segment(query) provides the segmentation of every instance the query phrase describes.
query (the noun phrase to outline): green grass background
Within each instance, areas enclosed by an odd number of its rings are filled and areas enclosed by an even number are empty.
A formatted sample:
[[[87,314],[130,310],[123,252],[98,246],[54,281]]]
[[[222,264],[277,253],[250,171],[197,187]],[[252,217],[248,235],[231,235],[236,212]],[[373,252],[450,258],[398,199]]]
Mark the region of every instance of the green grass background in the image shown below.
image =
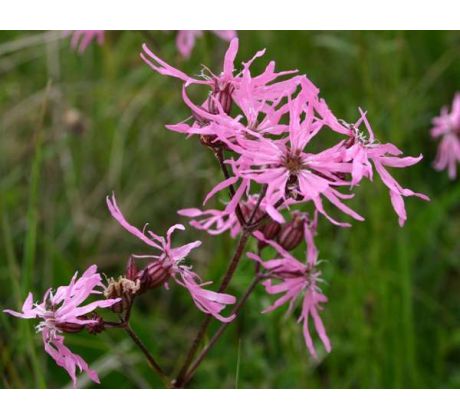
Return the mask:
[[[437,146],[429,137],[430,119],[451,99],[460,82],[460,33],[451,32],[311,32],[257,31],[240,33],[239,61],[249,59],[258,49],[267,48],[267,54],[254,66],[260,70],[270,58],[276,60],[279,69],[300,69],[317,85],[333,110],[345,119],[355,121],[358,105],[366,109],[379,139],[391,141],[410,155],[424,154],[425,159],[413,168],[392,171],[403,185],[431,196],[431,204],[412,198],[406,200],[409,219],[403,230],[399,227],[386,190],[379,182],[362,184],[351,206],[367,218],[350,229],[335,228],[322,218],[318,238],[328,304],[323,315],[334,349],[315,364],[306,351],[300,326],[281,310],[263,316],[260,311],[273,300],[260,288],[199,369],[191,386],[198,388],[367,388],[460,387],[460,216],[460,184],[431,169]],[[139,226],[148,221],[157,233],[180,220],[175,210],[199,205],[206,192],[221,178],[212,155],[196,141],[165,130],[164,124],[182,120],[189,114],[181,101],[179,83],[152,72],[138,57],[141,42],[154,38],[151,47],[170,63],[196,75],[202,63],[219,72],[226,44],[210,34],[199,40],[190,60],[184,61],[177,55],[173,32],[109,32],[103,48],[93,45],[81,56],[70,49],[68,39],[43,41],[56,35],[33,32],[0,32],[0,307],[19,308],[30,289],[38,299],[47,288],[67,282],[75,270],[96,262],[102,271],[114,275],[121,271],[130,252],[143,252],[142,244],[119,228],[109,215],[103,198],[114,189],[128,219]],[[172,285],[170,291],[160,290],[144,295],[134,309],[133,327],[169,372],[176,369],[202,318],[183,289]],[[68,376],[44,353],[39,336],[34,333],[33,322],[0,315],[0,386],[18,388],[70,386]],[[82,355],[100,374],[103,388],[158,387],[162,385],[122,331],[113,331],[94,337],[83,333],[65,338],[72,350]],[[228,236],[210,237],[190,230],[176,235],[177,242],[200,238],[205,244],[192,255],[194,267],[207,279],[220,280],[234,245]],[[247,261],[242,264],[229,290],[239,296],[251,280],[253,266]],[[79,133],[71,131],[65,120],[70,109],[79,111],[84,129]],[[81,387],[93,386],[82,377]]]

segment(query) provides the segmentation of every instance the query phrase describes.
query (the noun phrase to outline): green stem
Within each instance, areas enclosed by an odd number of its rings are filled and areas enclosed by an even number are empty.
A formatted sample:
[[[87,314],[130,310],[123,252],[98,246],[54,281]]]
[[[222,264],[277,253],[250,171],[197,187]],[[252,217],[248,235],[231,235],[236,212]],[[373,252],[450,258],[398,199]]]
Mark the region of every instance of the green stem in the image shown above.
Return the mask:
[[[142,351],[151,367],[160,377],[164,384],[166,388],[171,388],[171,382],[166,374],[160,366],[156,361],[153,356],[134,331],[128,323],[124,327],[124,329],[133,341],[139,348]]]
[[[206,317],[203,321],[193,342],[187,354],[186,360],[184,362],[174,383],[174,387],[181,388],[184,378],[196,352],[201,342],[212,319],[212,315],[206,315]],[[218,290],[218,294],[225,291],[233,276],[240,261],[247,243],[250,237],[250,232],[244,229],[231,261],[223,278],[221,285]]]

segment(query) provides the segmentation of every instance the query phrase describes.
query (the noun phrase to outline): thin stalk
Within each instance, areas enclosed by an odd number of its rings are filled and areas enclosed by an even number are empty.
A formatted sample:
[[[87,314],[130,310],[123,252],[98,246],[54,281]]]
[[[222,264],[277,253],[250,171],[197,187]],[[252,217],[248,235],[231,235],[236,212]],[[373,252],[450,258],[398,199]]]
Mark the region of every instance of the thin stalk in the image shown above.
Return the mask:
[[[247,227],[251,225],[260,206],[266,194],[268,187],[268,185],[265,185],[259,197],[255,207],[254,208],[247,222]]]
[[[228,169],[224,161],[224,155],[223,150],[220,149],[216,150],[215,155],[218,161],[223,174],[226,180],[230,178],[230,173],[229,175]],[[246,227],[246,222],[240,206],[238,202],[235,212],[239,222],[242,227]],[[228,188],[230,195],[232,199],[235,194],[235,190],[233,185],[229,185]]]
[[[236,209],[236,214],[240,214],[242,221],[239,218],[242,229],[242,234],[231,261],[223,278],[218,291],[220,293],[225,291],[233,276],[237,268],[242,256],[246,245],[250,237],[252,230],[248,226],[253,220],[267,191],[267,187],[264,188],[260,195],[255,207],[250,215],[247,223],[245,223],[239,204]],[[185,360],[174,383],[175,388],[181,388],[184,384],[184,379],[187,373],[199,346],[212,319],[208,314],[202,323],[188,352]],[[226,180],[229,176],[226,166],[223,161],[223,151],[217,150],[216,155]],[[265,219],[263,217],[251,226],[255,228]],[[233,198],[234,192],[233,186],[229,186],[230,194]],[[243,305],[249,295],[245,295]],[[258,273],[259,267],[256,268]]]
[[[195,372],[202,362],[208,353],[229,325],[229,323],[222,323],[212,337],[205,347],[190,366],[181,384],[183,388],[192,378]],[[251,294],[262,277],[256,276],[240,300],[234,308],[231,315],[238,315],[241,308],[245,303]]]
[[[182,387],[182,382],[197,350],[199,345],[201,342],[212,319],[212,315],[206,315],[206,317],[203,321],[187,354],[186,359],[182,366],[176,379],[173,385],[177,388]],[[239,263],[248,240],[250,236],[250,232],[244,229],[231,261],[225,273],[218,291],[220,293],[225,291],[233,276]]]
[[[124,326],[124,329],[133,341],[139,348],[143,353],[148,361],[153,370],[159,375],[164,384],[166,388],[171,388],[171,383],[167,375],[156,361],[150,352],[137,335],[128,323]]]

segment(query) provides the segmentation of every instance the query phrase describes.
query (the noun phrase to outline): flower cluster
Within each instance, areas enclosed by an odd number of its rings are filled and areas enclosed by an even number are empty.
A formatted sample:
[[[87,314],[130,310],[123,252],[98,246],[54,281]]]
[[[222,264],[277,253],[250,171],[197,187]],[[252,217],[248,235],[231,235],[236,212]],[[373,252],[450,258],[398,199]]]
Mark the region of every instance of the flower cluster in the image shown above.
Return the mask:
[[[441,138],[439,145],[438,152],[434,164],[435,169],[439,171],[446,170],[447,168],[449,178],[452,179],[456,178],[457,172],[457,165],[460,160],[460,92],[455,95],[452,105],[451,113],[449,112],[448,107],[443,107],[439,116],[432,119],[433,127],[431,131],[431,136],[434,138]]]
[[[169,65],[144,45],[141,57],[151,69],[161,74],[178,79],[182,82],[182,97],[192,116],[180,123],[167,125],[168,129],[190,136],[196,135],[202,143],[213,151],[224,169],[225,179],[214,186],[204,200],[204,204],[219,191],[230,188],[231,196],[223,209],[183,209],[178,213],[192,219],[190,225],[214,235],[228,230],[234,238],[242,229],[249,230],[258,241],[260,249],[269,246],[277,252],[275,260],[265,261],[255,254],[249,255],[266,269],[266,274],[282,282],[276,286],[269,279],[263,284],[269,294],[285,293],[269,310],[273,309],[288,301],[292,303],[300,294],[304,294],[301,319],[304,323],[304,336],[311,354],[316,355],[307,326],[310,314],[326,350],[330,351],[330,344],[318,314],[319,305],[327,300],[319,288],[320,281],[311,227],[308,216],[300,217],[295,207],[303,208],[310,203],[314,212],[323,216],[333,224],[344,227],[351,226],[348,222],[338,220],[331,215],[326,203],[359,222],[365,219],[345,203],[355,196],[350,191],[358,186],[365,178],[373,182],[375,171],[388,189],[391,202],[402,227],[407,220],[404,197],[415,196],[428,201],[427,196],[402,187],[389,172],[387,168],[403,168],[417,164],[423,157],[405,157],[395,145],[379,141],[374,134],[365,112],[359,109],[359,119],[351,124],[336,117],[319,93],[319,89],[304,75],[296,71],[276,71],[274,61],[270,62],[260,74],[254,75],[251,68],[254,61],[264,55],[265,50],[258,52],[237,71],[235,65],[239,40],[233,38],[225,55],[222,72],[215,74],[204,66],[200,78],[192,77]],[[306,263],[301,263],[288,252],[305,241],[309,256]],[[190,97],[190,86],[207,87],[208,94],[204,102],[196,103]],[[324,130],[329,130],[339,138],[329,147],[318,139]],[[303,230],[299,237],[299,225]]]
[[[166,63],[144,44],[141,57],[155,72],[181,80],[182,97],[191,114],[187,120],[166,126],[172,131],[199,138],[201,144],[214,153],[224,176],[205,197],[203,205],[222,190],[228,190],[229,198],[220,209],[185,208],[177,213],[189,218],[192,227],[216,236],[228,231],[233,238],[239,235],[240,239],[217,291],[208,290],[207,285],[186,261],[191,251],[201,246],[200,240],[173,247],[172,234],[186,228],[181,224],[172,225],[162,237],[147,228],[140,229],[129,223],[119,208],[114,195],[105,199],[111,215],[127,231],[139,239],[154,252],[131,254],[125,273],[102,282],[94,264],[78,279],[76,274],[67,286],[47,291],[41,303],[34,303],[32,293],[27,298],[20,312],[5,310],[8,314],[23,318],[41,319],[36,330],[42,334],[45,351],[68,373],[75,385],[77,368],[86,372],[93,381],[98,382],[98,376],[81,357],[71,352],[64,344],[64,334],[85,331],[98,334],[108,328],[124,328],[168,386],[184,386],[224,327],[233,320],[259,280],[267,293],[278,297],[264,312],[270,312],[286,304],[289,312],[295,311],[297,301],[301,303],[299,318],[306,346],[313,358],[318,357],[311,330],[312,324],[327,353],[331,351],[331,344],[320,314],[327,299],[322,289],[319,254],[314,241],[320,216],[339,227],[350,227],[350,222],[339,220],[331,212],[340,212],[360,222],[365,219],[347,204],[363,180],[373,181],[375,172],[388,189],[391,202],[401,226],[407,221],[404,197],[414,196],[428,201],[428,196],[402,187],[387,169],[409,167],[420,161],[423,157],[406,157],[393,143],[383,143],[376,138],[365,112],[360,109],[358,120],[352,124],[336,117],[311,81],[297,70],[277,71],[272,60],[260,74],[253,74],[252,63],[264,55],[265,50],[258,52],[236,70],[235,62],[239,42],[232,31],[214,31],[223,39],[232,40],[225,55],[222,72],[216,74],[204,67],[200,77],[192,77]],[[176,379],[171,381],[135,335],[129,324],[132,306],[138,296],[163,285],[167,290],[172,282],[186,289],[198,309],[207,315]],[[452,159],[459,159],[460,95],[456,96],[452,113],[443,110],[442,115],[434,120],[433,136],[443,136],[441,154],[438,160],[439,169],[449,166],[449,173],[455,175]],[[255,263],[255,279],[237,303],[235,297],[225,292],[244,254]],[[76,31],[72,36],[72,43],[81,53],[95,37],[101,43],[104,31]],[[192,361],[212,316],[223,323],[200,355]],[[182,55],[188,56],[200,31],[180,31],[177,42]],[[191,99],[190,86],[205,88],[208,96],[200,104]],[[331,146],[324,139],[317,141],[325,130],[337,138]],[[243,252],[251,236],[256,242],[255,252]],[[111,321],[100,314],[102,308],[109,308],[116,321]],[[305,258],[297,258],[299,247],[305,249]],[[230,315],[221,314],[227,307],[233,304]],[[100,299],[85,302],[94,294]],[[138,267],[139,261],[146,261],[142,267]]]
[[[97,334],[108,328],[119,327],[123,328],[127,323],[135,297],[161,285],[169,289],[168,280],[172,278],[175,282],[188,290],[197,308],[223,322],[231,322],[236,315],[224,316],[220,314],[227,305],[235,304],[236,298],[228,294],[215,292],[204,288],[207,284],[183,261],[193,249],[201,245],[200,240],[174,248],[171,243],[172,235],[175,230],[184,230],[184,225],[177,224],[168,229],[165,239],[149,230],[146,234],[128,223],[121,212],[114,196],[107,198],[107,205],[111,214],[121,226],[155,250],[158,255],[134,255],[130,257],[125,274],[116,279],[111,278],[104,284],[96,266],[92,266],[77,280],[77,273],[71,280],[69,285],[59,287],[54,294],[50,288],[45,294],[41,304],[34,303],[32,292],[28,296],[20,312],[4,310],[7,314],[26,319],[40,318],[41,322],[37,326],[37,332],[41,332],[45,350],[57,363],[67,371],[75,386],[76,382],[76,368],[86,372],[91,380],[99,384],[98,374],[79,356],[71,352],[64,344],[64,333],[78,333],[86,329],[89,333]],[[94,311],[99,308],[109,308],[121,317],[121,322],[108,321]],[[142,269],[138,269],[134,259],[146,259],[151,261]],[[99,295],[101,299],[82,305],[91,295]]]
[[[10,310],[4,310],[7,314],[26,319],[35,319],[39,317],[40,321],[36,328],[41,334],[45,350],[55,361],[58,365],[64,368],[68,373],[75,386],[76,380],[76,367],[81,371],[85,371],[93,382],[100,383],[97,373],[88,367],[87,363],[79,356],[73,353],[64,344],[64,333],[75,333],[86,329],[90,332],[95,333],[102,331],[105,327],[101,317],[94,311],[99,308],[108,308],[117,303],[120,299],[101,299],[82,305],[91,295],[101,295],[102,278],[97,272],[97,268],[94,264],[86,270],[81,277],[77,279],[77,272],[73,277],[68,286],[60,286],[54,293],[50,288],[45,294],[42,303],[34,303],[33,294],[29,294],[22,307],[22,313]]]

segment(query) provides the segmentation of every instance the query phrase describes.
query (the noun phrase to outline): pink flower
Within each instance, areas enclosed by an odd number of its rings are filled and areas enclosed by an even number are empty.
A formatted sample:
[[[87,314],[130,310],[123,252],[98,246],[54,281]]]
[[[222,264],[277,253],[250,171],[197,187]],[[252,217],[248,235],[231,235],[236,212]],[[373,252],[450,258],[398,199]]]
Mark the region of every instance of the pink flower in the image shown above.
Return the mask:
[[[436,138],[441,137],[437,155],[434,164],[435,169],[439,171],[447,169],[450,180],[456,178],[457,172],[457,163],[460,162],[460,92],[455,95],[450,114],[447,107],[443,107],[439,116],[433,118],[433,127],[431,131],[431,137]]]
[[[351,162],[352,167],[351,172],[352,177],[351,184],[353,186],[357,185],[363,177],[373,180],[373,167],[377,171],[382,181],[389,190],[392,205],[399,219],[400,226],[404,225],[407,218],[403,197],[414,196],[424,200],[429,201],[429,197],[423,194],[414,192],[410,189],[404,188],[391,176],[386,167],[401,168],[412,166],[420,161],[423,157],[421,154],[417,157],[399,157],[404,153],[391,143],[380,143],[375,137],[372,129],[365,113],[360,109],[361,118],[354,124],[350,124],[338,121],[328,109],[323,101],[321,112],[325,122],[330,128],[339,133],[347,135],[349,137],[338,145],[342,148],[343,157],[342,158],[344,162]],[[368,133],[368,136],[359,129],[363,122]]]
[[[327,352],[331,352],[331,345],[319,313],[322,309],[322,304],[327,303],[327,298],[322,292],[319,286],[320,280],[320,272],[316,269],[318,253],[313,240],[316,226],[304,224],[305,239],[307,244],[306,262],[302,263],[294,257],[277,243],[266,239],[259,232],[254,234],[259,240],[268,243],[279,255],[273,259],[265,261],[253,253],[248,253],[248,257],[260,263],[267,271],[266,275],[269,279],[263,282],[266,292],[272,295],[282,294],[272,305],[265,309],[264,313],[273,311],[289,302],[288,311],[292,312],[297,301],[302,299],[302,309],[298,322],[303,322],[303,333],[306,345],[312,357],[317,358],[317,353],[310,332],[309,325],[311,317],[315,329]]]
[[[238,39],[236,38],[230,42],[230,45],[225,55],[223,72],[218,76],[211,73],[205,76],[202,80],[190,77],[181,71],[171,66],[156,55],[148,48],[146,44],[142,45],[143,52],[141,52],[140,56],[149,67],[160,74],[180,79],[188,84],[201,84],[213,87],[220,84],[225,84],[233,79],[234,65],[234,61],[238,48]]]
[[[179,30],[176,39],[176,45],[179,52],[184,58],[188,58],[190,56],[195,44],[195,40],[203,35],[203,31],[199,30]],[[217,31],[212,31],[220,38],[226,41],[230,41],[236,37],[236,31],[228,30]]]
[[[250,71],[250,67],[256,58],[262,57],[266,50],[258,51],[252,59],[243,64],[243,70],[236,72],[234,63],[238,48],[238,38],[233,38],[225,55],[223,70],[218,76],[205,67],[202,73],[202,79],[193,78],[169,65],[158,57],[144,44],[141,57],[152,69],[160,74],[180,79],[184,82],[183,95],[185,103],[190,107],[195,120],[191,126],[184,123],[166,126],[170,129],[187,134],[198,134],[212,136],[212,131],[206,131],[206,125],[213,121],[219,122],[222,126],[241,127],[240,116],[234,119],[229,116],[233,102],[241,109],[247,122],[248,129],[254,129],[256,125],[258,130],[263,132],[278,133],[285,131],[285,125],[280,124],[281,117],[288,111],[285,104],[281,103],[282,99],[295,91],[304,77],[298,76],[283,80],[277,80],[278,78],[298,72],[294,71],[275,72],[275,64],[272,60],[261,74],[253,77]],[[207,85],[211,91],[209,96],[203,104],[199,105],[194,104],[187,96],[185,89],[192,84]],[[312,89],[316,89],[310,82]],[[263,113],[264,117],[259,118]]]
[[[190,225],[198,230],[203,230],[212,235],[218,235],[228,230],[233,238],[237,236],[241,229],[238,219],[235,212],[227,213],[229,212],[214,209],[202,210],[195,208],[188,208],[177,211],[179,215],[191,218]]]
[[[99,45],[102,45],[104,41],[104,30],[77,30],[75,31],[66,31],[67,34],[72,34],[71,39],[71,47],[76,50],[81,54],[83,53],[92,41],[96,40]]]
[[[121,299],[108,299],[98,300],[81,306],[90,295],[101,293],[95,289],[102,285],[101,277],[97,272],[97,268],[94,264],[86,270],[78,280],[76,272],[69,285],[59,287],[54,294],[50,288],[45,294],[42,303],[38,304],[33,303],[33,296],[31,292],[22,306],[22,313],[10,310],[3,311],[16,317],[28,319],[41,318],[40,323],[36,326],[37,332],[41,332],[45,350],[55,361],[59,365],[67,371],[76,386],[76,368],[87,373],[92,381],[99,383],[99,379],[97,373],[89,367],[87,363],[79,356],[73,353],[65,346],[63,332],[79,332],[88,325],[99,322],[85,317],[98,308],[107,308],[118,302]]]
[[[265,198],[266,210],[272,219],[280,223],[284,223],[284,218],[276,208],[279,203],[312,201],[318,211],[327,217],[331,222],[343,226],[350,226],[336,221],[327,214],[323,207],[321,197],[323,196],[339,209],[357,220],[364,219],[340,200],[354,197],[339,192],[336,187],[349,185],[343,176],[351,171],[351,164],[342,162],[340,152],[336,146],[316,154],[304,152],[305,148],[322,127],[323,122],[314,116],[315,94],[307,88],[289,102],[289,136],[278,140],[263,137],[250,140],[243,136],[236,136],[236,143],[226,140],[221,133],[219,140],[226,142],[227,146],[237,153],[240,157],[235,161],[229,161],[238,177],[267,186],[267,190]],[[220,189],[219,184],[213,191]]]
[[[195,208],[186,208],[178,211],[178,214],[193,219],[188,223],[197,230],[203,230],[212,235],[218,235],[228,230],[232,238],[234,238],[241,232],[241,226],[234,210],[230,211],[226,210],[219,210],[213,209],[203,210]],[[249,196],[245,199],[240,201],[240,206],[245,220],[250,218],[258,200],[259,196],[255,194]],[[252,222],[255,222],[261,218],[264,214],[265,206],[263,202],[259,204],[259,209]]]
[[[112,215],[120,224],[124,228],[129,232],[157,251],[159,255],[135,255],[136,258],[145,258],[154,260],[154,264],[160,264],[161,269],[166,271],[178,284],[186,288],[189,292],[197,307],[202,311],[213,316],[223,322],[231,322],[235,316],[223,317],[220,313],[227,305],[236,303],[235,297],[222,293],[218,293],[204,289],[203,286],[210,283],[203,283],[200,277],[192,271],[191,267],[184,265],[183,261],[190,252],[201,245],[201,241],[196,241],[179,247],[173,248],[171,242],[172,233],[177,229],[181,230],[185,229],[183,225],[177,224],[169,228],[167,232],[166,238],[157,235],[148,229],[147,234],[128,223],[121,212],[113,195],[111,199],[107,196],[107,205]]]

